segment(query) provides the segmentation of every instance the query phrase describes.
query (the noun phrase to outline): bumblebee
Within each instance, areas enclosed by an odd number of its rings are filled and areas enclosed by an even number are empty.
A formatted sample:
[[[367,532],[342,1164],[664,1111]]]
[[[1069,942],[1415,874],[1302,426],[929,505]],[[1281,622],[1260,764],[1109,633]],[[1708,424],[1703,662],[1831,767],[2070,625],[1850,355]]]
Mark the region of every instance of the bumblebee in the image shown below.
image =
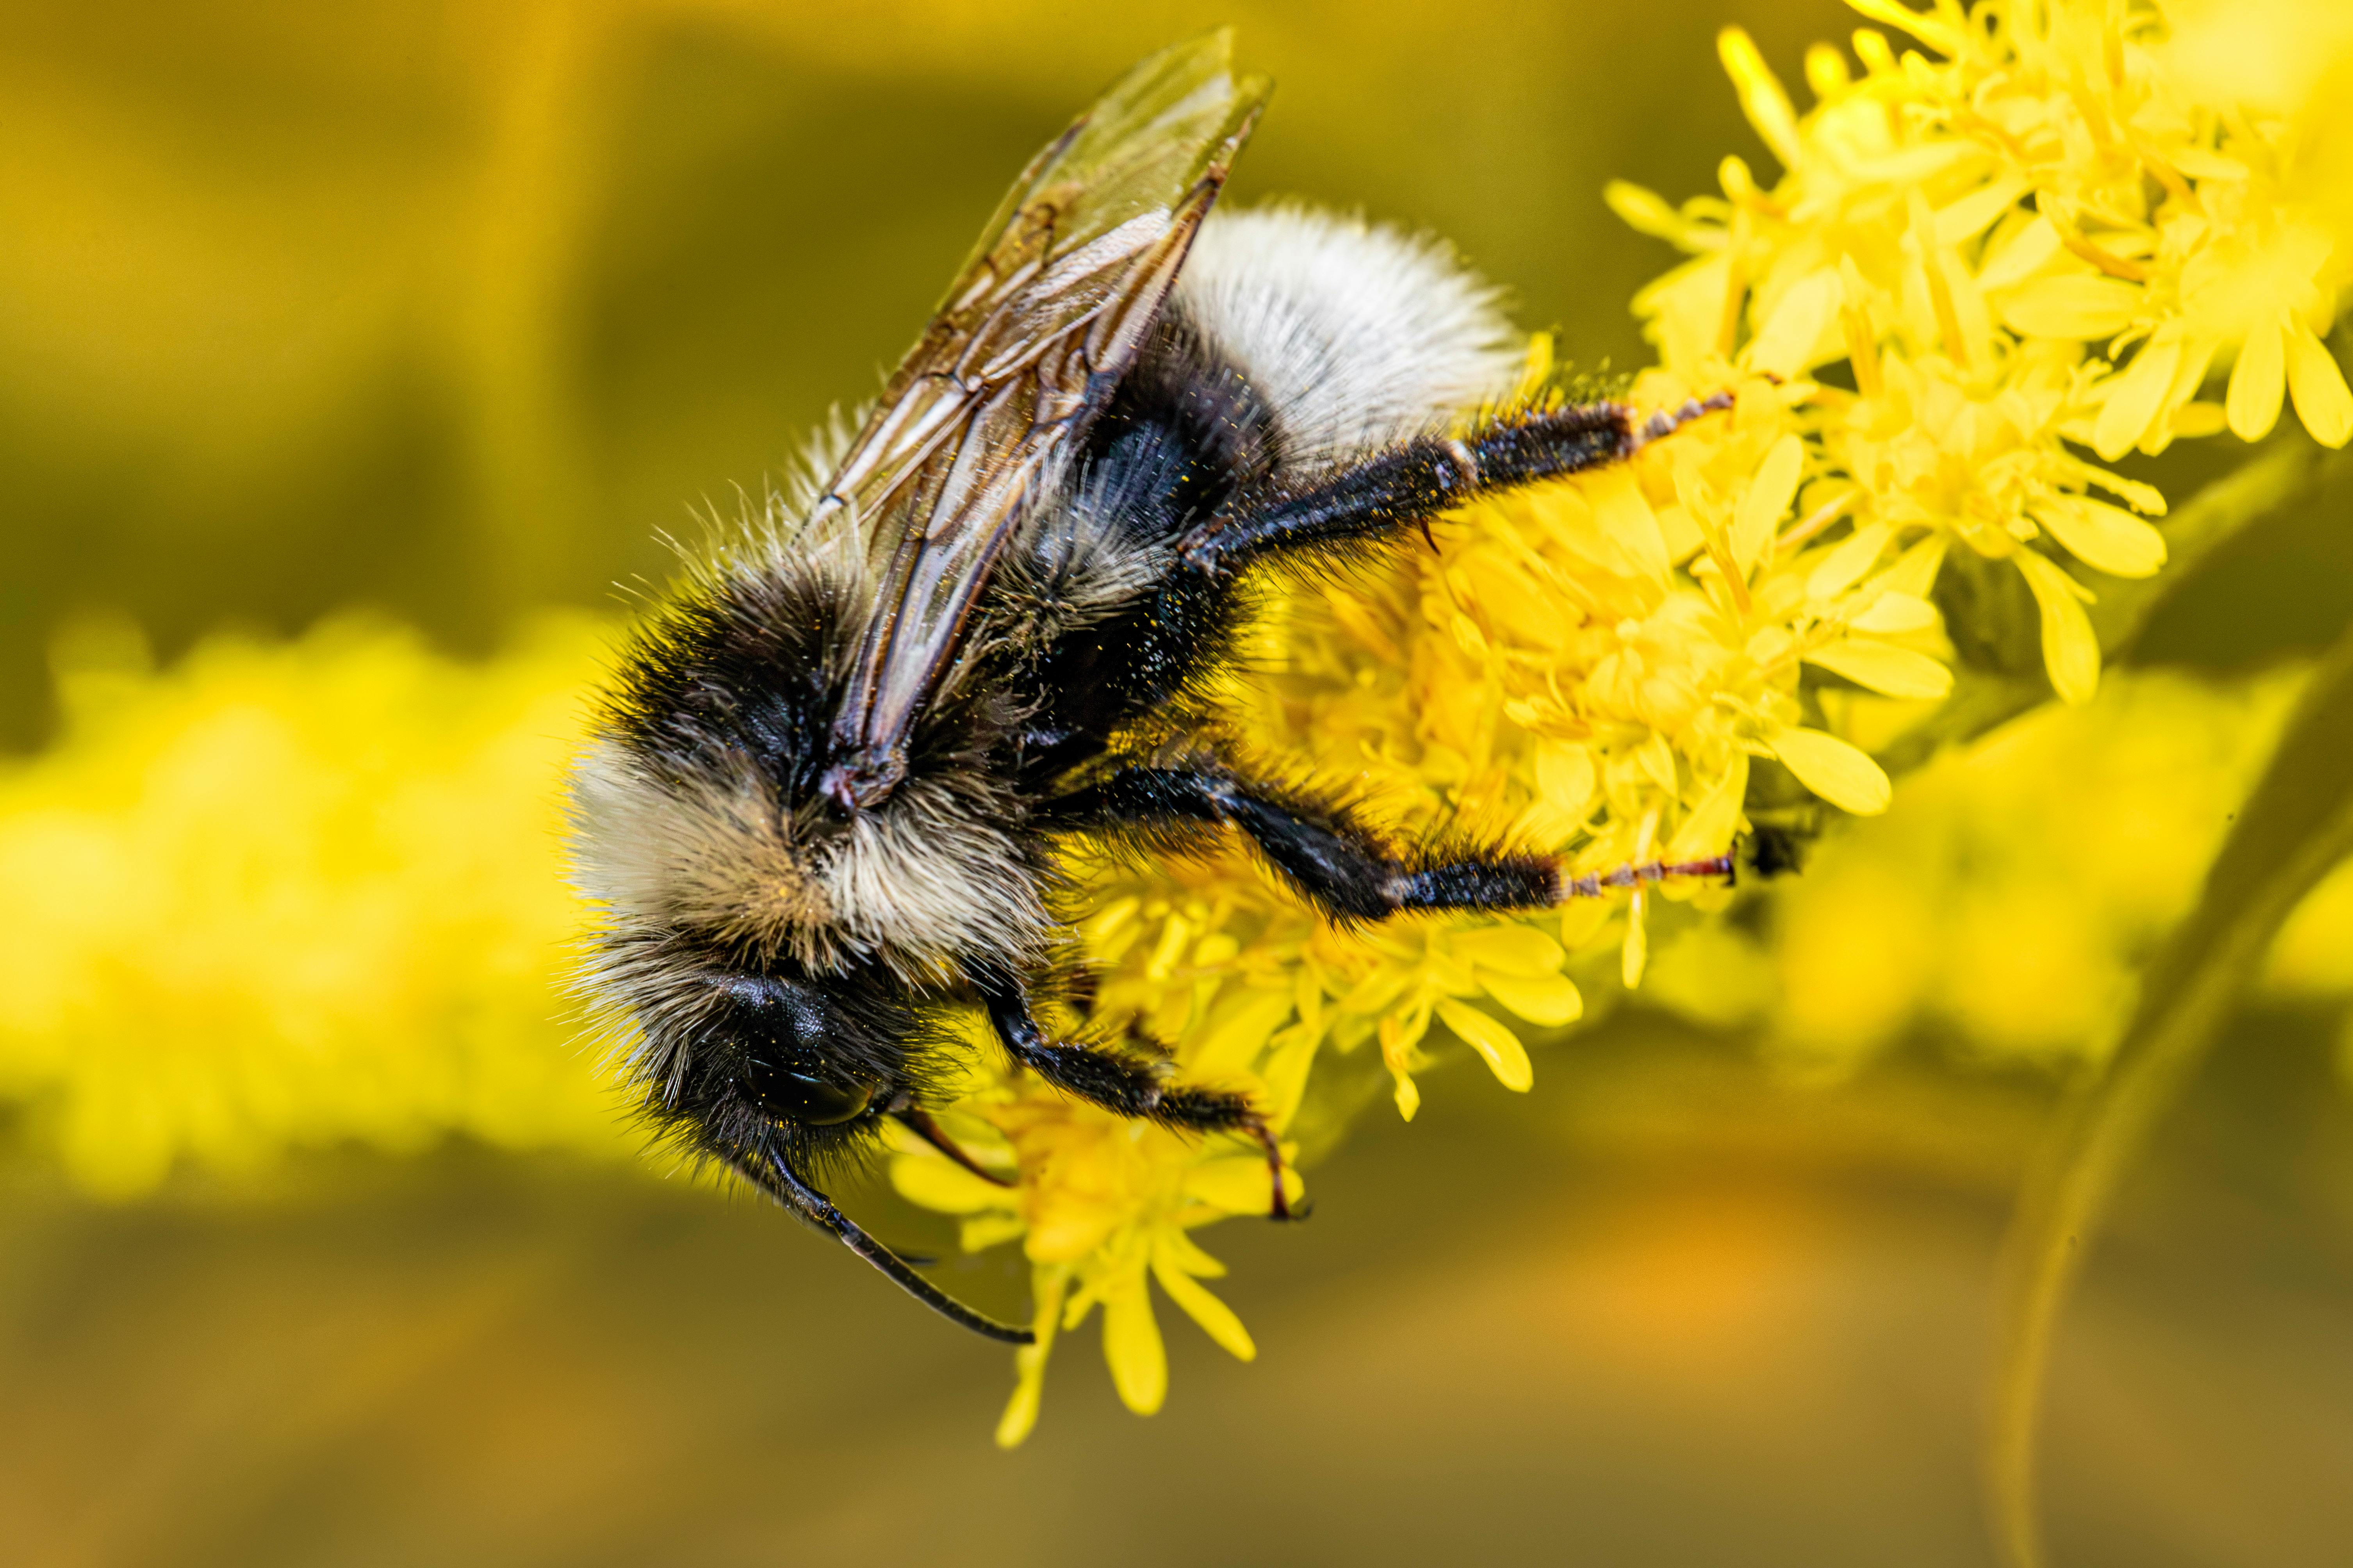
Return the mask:
[[[1336,921],[1370,922],[1407,910],[1528,910],[1662,878],[1729,874],[1730,858],[1571,878],[1556,858],[1486,846],[1444,851],[1390,843],[1336,801],[1273,777],[1220,743],[1208,687],[1229,663],[1254,574],[1329,572],[1475,498],[1619,461],[1729,400],[1724,396],[1640,421],[1623,404],[1512,405],[1522,354],[1492,292],[1436,244],[1298,206],[1217,215],[1211,208],[1268,96],[1264,79],[1233,74],[1227,33],[1169,47],[1137,65],[1025,169],[864,424],[813,466],[823,477],[700,560],[625,647],[570,789],[573,864],[597,914],[585,987],[628,1035],[628,1078],[652,1122],[839,1239],[943,1315],[1000,1341],[1030,1338],[955,1302],[840,1212],[813,1178],[896,1119],[972,1166],[930,1117],[947,1007],[978,1003],[1012,1062],[1085,1101],[1169,1127],[1255,1138],[1267,1151],[1277,1218],[1286,1214],[1273,1134],[1245,1096],[1177,1082],[1142,1052],[1052,1037],[1033,1002],[1069,936],[1050,908],[1059,841],[1081,834],[1166,853],[1236,830],[1305,899]]]

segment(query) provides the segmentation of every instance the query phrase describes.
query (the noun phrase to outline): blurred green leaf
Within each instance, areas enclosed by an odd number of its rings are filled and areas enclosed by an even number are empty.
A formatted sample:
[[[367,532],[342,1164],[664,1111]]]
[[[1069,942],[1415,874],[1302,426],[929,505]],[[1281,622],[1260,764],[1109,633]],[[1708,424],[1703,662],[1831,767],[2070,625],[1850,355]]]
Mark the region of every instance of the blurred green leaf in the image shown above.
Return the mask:
[[[2090,1236],[2122,1173],[2192,1075],[2288,916],[2329,870],[2353,851],[2353,629],[2348,629],[2317,672],[2259,785],[2245,805],[2211,871],[2199,906],[2147,969],[2137,1006],[2105,1070],[2064,1108],[2024,1186],[2008,1244],[1988,1454],[1989,1497],[1999,1542],[2010,1561],[2024,1567],[2042,1562],[2032,1487],[2035,1428],[2053,1330]],[[2319,466],[2308,453],[2291,448],[2266,456],[2206,493],[2227,489],[2252,510],[2262,510]],[[2227,535],[2236,512],[2216,501],[2200,523],[2213,538]]]

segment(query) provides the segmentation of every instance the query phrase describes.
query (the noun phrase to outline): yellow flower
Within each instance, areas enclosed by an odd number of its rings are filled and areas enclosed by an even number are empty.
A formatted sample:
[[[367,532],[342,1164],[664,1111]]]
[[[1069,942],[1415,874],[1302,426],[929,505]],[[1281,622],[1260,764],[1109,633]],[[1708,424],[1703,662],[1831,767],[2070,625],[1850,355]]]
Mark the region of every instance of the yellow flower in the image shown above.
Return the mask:
[[[1237,1316],[1198,1281],[1222,1275],[1225,1268],[1189,1239],[1189,1230],[1236,1214],[1267,1214],[1273,1195],[1266,1159],[1254,1146],[1239,1151],[1230,1138],[1201,1140],[1115,1115],[1001,1068],[981,1068],[984,1081],[960,1100],[945,1126],[977,1160],[1018,1175],[1000,1185],[955,1164],[930,1146],[908,1141],[892,1161],[892,1176],[901,1194],[927,1207],[964,1215],[962,1245],[973,1251],[1020,1237],[1033,1269],[1037,1342],[1018,1353],[1017,1388],[997,1433],[1007,1447],[1024,1440],[1039,1414],[1045,1369],[1057,1331],[1077,1327],[1098,1304],[1104,1310],[1103,1346],[1120,1397],[1135,1414],[1153,1415],[1166,1397],[1167,1366],[1146,1280],[1152,1279],[1219,1345],[1246,1361],[1256,1349]],[[1295,1174],[1285,1170],[1286,1197],[1295,1205],[1303,1194]],[[997,1060],[983,1044],[976,1059]]]
[[[1768,189],[1736,158],[1721,167],[1721,193],[1678,207],[1622,184],[1608,194],[1622,216],[1692,255],[1635,300],[1661,359],[1630,391],[1644,411],[1733,388],[1736,412],[1698,421],[1622,467],[1469,507],[1432,532],[1436,547],[1274,604],[1227,700],[1237,738],[1346,792],[1366,816],[1409,841],[1467,835],[1562,854],[1577,873],[1719,854],[1743,828],[1753,766],[1768,758],[1824,801],[1862,816],[1885,809],[1892,786],[1862,745],[1927,712],[1952,689],[1951,649],[1933,595],[1956,548],[2016,571],[2039,609],[2043,663],[2065,701],[2092,698],[2101,659],[2073,562],[2113,577],[2146,577],[2164,566],[2163,497],[2089,460],[2224,427],[2261,435],[2286,395],[2323,441],[2353,434],[2353,405],[2316,333],[2330,321],[2343,253],[2319,208],[2299,205],[2295,139],[2278,116],[2245,115],[2180,72],[2154,10],[1993,4],[1915,14],[1888,0],[1857,1],[1939,58],[1858,32],[1855,68],[1825,46],[1806,61],[1816,106],[1801,115],[1744,34],[1726,32],[1722,53],[1750,119],[1784,171]],[[1435,1031],[1478,1052],[1505,1088],[1525,1089],[1535,1070],[1519,1026],[1563,1027],[1584,1008],[1563,967],[1577,952],[1614,940],[1627,985],[1643,974],[1654,899],[1718,908],[1726,895],[1694,881],[1641,886],[1544,918],[1415,919],[1357,933],[1324,930],[1236,854],[1184,870],[1094,876],[1086,953],[1101,973],[1090,1027],[1166,1042],[1181,1077],[1261,1088],[1283,1122],[1298,1111],[1317,1058],[1376,1044],[1405,1118]],[[1157,1405],[1160,1364],[1142,1282],[1188,1156],[1186,1144],[1079,1136],[1088,1119],[1014,1083],[970,1109],[1007,1131],[1061,1129],[1049,1153],[1019,1159],[1018,1212],[1039,1273],[1041,1326],[1103,1303],[1107,1352],[1131,1405]],[[1871,1023],[1848,1036],[1873,1038],[1908,1014],[1931,946],[1884,946]],[[1947,937],[1958,946],[2061,963],[2063,944],[2005,942],[1992,915]],[[1027,1351],[1009,1433],[1028,1430],[1047,1352]],[[2213,367],[2236,356],[2225,408],[2196,401]],[[1541,341],[1531,353],[1531,392],[1549,364]]]
[[[1409,835],[1446,823],[1567,854],[1578,872],[1720,854],[1735,837],[1751,759],[1777,757],[1827,800],[1864,814],[1884,807],[1886,779],[1860,751],[1809,724],[1798,694],[1801,666],[1813,663],[1897,696],[1934,700],[1950,687],[1925,593],[1934,561],[1894,551],[1819,540],[1844,502],[1805,480],[1806,449],[1788,395],[1760,381],[1744,384],[1737,416],[1706,421],[1650,448],[1636,463],[1469,507],[1438,533],[1436,552],[1415,552],[1376,575],[1287,605],[1256,659],[1277,678],[1237,694],[1244,734],[1262,751],[1304,758],[1318,775],[1348,780]],[[1638,406],[1678,405],[1695,388],[1658,372],[1637,380]],[[1658,895],[1719,902],[1704,886],[1666,883]],[[1632,895],[1631,952],[1638,954],[1644,889]]]
[[[1235,735],[1254,752],[1299,759],[1312,777],[1345,781],[1365,814],[1409,840],[1473,832],[1563,854],[1580,874],[1720,855],[1738,832],[1752,762],[1771,757],[1827,799],[1861,813],[1884,809],[1889,782],[1862,750],[1807,721],[1800,675],[1810,663],[1895,697],[1932,702],[1950,685],[1936,616],[1924,597],[1942,544],[1896,549],[1885,530],[1833,541],[1823,526],[1844,504],[1808,491],[1795,401],[1761,379],[1746,384],[1739,416],[1617,469],[1470,508],[1438,531],[1438,546],[1280,605],[1257,630],[1250,679],[1226,694]],[[1145,869],[1077,858],[1071,902],[1091,977],[1065,1030],[1166,1053],[1176,1079],[1250,1092],[1279,1130],[1299,1113],[1319,1056],[1377,1046],[1400,1116],[1412,1118],[1432,1037],[1467,1046],[1504,1089],[1525,1092],[1535,1070],[1521,1031],[1567,1027],[1585,1005],[1564,969],[1575,951],[1616,939],[1627,984],[1641,978],[1652,898],[1717,909],[1728,896],[1714,881],[1668,880],[1540,915],[1406,918],[1361,931],[1334,930],[1232,846],[1218,856]],[[1231,1212],[1266,1212],[1271,1189],[1262,1160],[1227,1138],[1196,1142],[1127,1123],[1020,1076],[985,1076],[956,1110],[1002,1136],[1011,1188],[996,1187],[926,1151],[910,1150],[893,1166],[903,1194],[965,1218],[968,1247],[1021,1237],[1037,1276],[1040,1344],[1020,1354],[1018,1389],[1000,1437],[1017,1441],[1034,1419],[1052,1331],[1103,1305],[1105,1354],[1132,1408],[1156,1409],[1166,1384],[1146,1275],[1232,1348],[1222,1311],[1190,1279],[1183,1233]],[[1662,374],[1637,384],[1639,403],[1679,404],[1691,389]],[[1203,1194],[1205,1171],[1217,1171],[1223,1200]]]
[[[1888,0],[1855,0],[1858,10],[1908,32],[1939,57],[1903,54],[1870,29],[1855,35],[1860,76],[1835,49],[1817,45],[1806,64],[1818,105],[1801,116],[1744,33],[1726,31],[1721,51],[1751,121],[1785,169],[1768,190],[1736,158],[1722,166],[1722,194],[1675,207],[1622,184],[1609,193],[1621,216],[1696,255],[1637,297],[1666,369],[1694,386],[1749,371],[1795,383],[1843,360],[1852,387],[1818,386],[1801,423],[1807,471],[1852,481],[1846,510],[1854,539],[1884,526],[1890,543],[1936,534],[2015,564],[2041,610],[2043,657],[2055,690],[2068,702],[2088,700],[2100,666],[2081,584],[2042,543],[2111,576],[2148,576],[2164,564],[2163,537],[2138,516],[2162,513],[2162,497],[2074,457],[2070,442],[2109,458],[2228,426],[2247,440],[2268,433],[2288,392],[2313,437],[2333,447],[2353,436],[2353,395],[2321,342],[2353,258],[2318,204],[2300,200],[2295,124],[2198,91],[2153,8],[1985,4],[1968,15],[1950,2],[1919,14]],[[2215,365],[2235,356],[2223,407],[2195,402]]]

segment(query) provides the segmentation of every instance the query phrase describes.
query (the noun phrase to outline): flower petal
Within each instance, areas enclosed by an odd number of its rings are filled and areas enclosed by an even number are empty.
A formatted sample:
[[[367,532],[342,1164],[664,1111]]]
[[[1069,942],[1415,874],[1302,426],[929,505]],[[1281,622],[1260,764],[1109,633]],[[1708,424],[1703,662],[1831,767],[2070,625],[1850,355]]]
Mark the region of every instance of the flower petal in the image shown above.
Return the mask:
[[[995,1444],[1002,1449],[1019,1447],[1034,1429],[1042,1400],[1042,1362],[1034,1374],[1019,1365],[1019,1358],[1036,1347],[1025,1347],[1017,1355],[1018,1381],[994,1434]]]
[[[1646,967],[1648,946],[1646,916],[1647,907],[1647,889],[1638,888],[1630,900],[1627,931],[1621,948],[1620,981],[1629,992],[1639,987]]]
[[[2052,684],[2063,701],[2074,706],[2089,701],[2097,688],[2101,659],[2099,647],[2078,595],[2080,587],[2062,568],[2031,549],[2023,549],[2013,556],[2040,607],[2042,653]]]
[[[2047,216],[2039,215],[2012,231],[1998,231],[1979,272],[1978,279],[1980,289],[1989,293],[2017,285],[2037,272],[2061,254],[2063,245],[2057,230]]]
[[[1873,639],[1850,637],[1807,653],[1804,661],[1831,671],[1870,689],[1893,697],[1913,700],[1937,700],[1949,694],[1954,678],[1949,668],[1923,654]]]
[[[1801,439],[1793,433],[1784,435],[1767,455],[1736,508],[1729,544],[1735,563],[1744,574],[1751,574],[1770,546],[1778,525],[1795,498],[1802,468],[1804,447]]]
[[[1581,488],[1606,537],[1620,549],[1633,568],[1662,587],[1668,584],[1672,563],[1669,550],[1655,514],[1636,483],[1630,467],[1622,465],[1586,476]]]
[[[1937,611],[1928,600],[1908,593],[1888,592],[1881,594],[1865,611],[1851,619],[1850,626],[1857,631],[1885,636],[1900,635],[1929,629],[1937,624]]]
[[[2003,215],[2031,187],[2025,176],[2013,174],[1989,183],[1935,211],[1935,240],[1941,246],[1959,246],[1977,237]]]
[[[1797,117],[1788,94],[1765,61],[1757,45],[1744,30],[1735,26],[1724,28],[1718,38],[1719,58],[1732,79],[1749,121],[1785,168],[1796,168],[1800,155]]]
[[[2228,384],[2225,406],[2230,429],[2242,440],[2253,442],[2268,435],[2275,424],[2282,406],[2285,386],[2285,321],[2276,312],[2256,322],[2242,344]]]
[[[997,1446],[1008,1449],[1020,1446],[1034,1427],[1040,1408],[1044,1372],[1060,1324],[1071,1268],[1066,1265],[1056,1264],[1034,1268],[1032,1290],[1035,1305],[1032,1321],[1035,1342],[1015,1352],[1017,1384],[994,1434]]]
[[[1792,380],[1799,376],[1810,366],[1843,353],[1843,335],[1833,336],[1843,290],[1839,274],[1826,268],[1792,283],[1775,302],[1771,310],[1741,356],[1742,364],[1753,371]]]
[[[2173,437],[2200,438],[2219,434],[2228,426],[2227,412],[2223,405],[2207,401],[2191,401],[2178,406],[2171,417],[2170,431]]]
[[[1612,212],[1637,232],[1696,250],[1704,247],[1700,230],[1662,197],[1651,190],[1621,179],[1614,179],[1604,184],[1603,200]],[[1718,229],[1712,234],[1717,247],[1722,244],[1722,231]]]
[[[1306,1083],[1326,1032],[1323,1027],[1302,1024],[1281,1032],[1271,1044],[1272,1047],[1260,1072],[1270,1113],[1278,1131],[1288,1126],[1303,1097]]]
[[[2182,356],[2180,338],[2161,333],[2146,343],[2128,366],[2108,384],[2106,400],[2094,424],[2093,446],[2104,460],[2115,460],[2138,444],[2155,420],[2172,384]]]
[[[947,1214],[969,1214],[994,1207],[1009,1207],[1013,1201],[1010,1190],[992,1184],[936,1154],[900,1154],[891,1161],[889,1173],[892,1186],[902,1196],[923,1207]]]
[[[1576,985],[1563,973],[1530,976],[1482,969],[1476,974],[1486,994],[1521,1018],[1541,1026],[1556,1027],[1576,1021],[1582,1014],[1582,997]]]
[[[1289,1019],[1295,1007],[1294,992],[1286,983],[1282,990],[1240,989],[1220,997],[1198,1042],[1188,1054],[1188,1070],[1197,1076],[1213,1080],[1246,1069],[1279,1027]]]
[[[1343,1011],[1366,1015],[1384,1013],[1391,1007],[1413,979],[1409,972],[1393,967],[1382,967],[1364,975],[1339,1002]]]
[[[1898,0],[1849,0],[1852,8],[1869,18],[1904,30],[1946,56],[1961,56],[1968,46],[1968,35],[1941,14],[1917,12]]]
[[[1565,951],[1550,936],[1532,926],[1514,923],[1462,931],[1451,937],[1451,955],[1462,962],[1525,976],[1538,976],[1557,973],[1566,959]]]
[[[1679,780],[1675,750],[1663,732],[1654,731],[1634,752],[1633,758],[1644,774],[1664,793],[1671,795],[1677,793]]]
[[[958,1225],[958,1246],[966,1253],[980,1252],[1022,1237],[1028,1230],[1028,1222],[1020,1214],[1003,1211],[985,1211],[965,1217]]]
[[[2154,527],[2121,509],[2085,498],[2058,497],[2035,505],[2031,515],[2073,555],[2093,568],[2117,577],[2140,578],[2154,575],[2168,559],[2165,539]]]
[[[1484,1058],[1499,1083],[1514,1092],[1525,1092],[1533,1087],[1533,1068],[1521,1040],[1509,1028],[1488,1015],[1449,997],[1437,1001],[1437,1015],[1461,1038]]]
[[[1883,552],[1892,531],[1886,522],[1873,522],[1859,528],[1847,539],[1822,554],[1818,564],[1813,565],[1805,584],[1808,596],[1820,601],[1833,598],[1864,576]]]
[[[1416,1007],[1411,1016],[1414,1021],[1410,1027],[1395,1014],[1382,1018],[1377,1027],[1385,1068],[1392,1074],[1395,1103],[1402,1121],[1411,1121],[1418,1110],[1421,1097],[1412,1077],[1413,1047],[1426,1030],[1429,1016],[1427,1008]]]
[[[1539,742],[1535,752],[1535,779],[1546,805],[1571,820],[1581,819],[1597,786],[1596,772],[1588,748],[1569,742],[1547,740]]]
[[[1887,593],[1905,595],[1925,601],[1936,584],[1950,537],[1940,530],[1905,550],[1894,563],[1873,580],[1873,584]]]
[[[1169,1263],[1155,1247],[1151,1271],[1166,1294],[1217,1343],[1238,1359],[1246,1362],[1254,1361],[1257,1348],[1243,1324],[1229,1306],[1187,1274]]]
[[[1719,853],[1729,845],[1738,826],[1749,773],[1747,754],[1735,752],[1731,763],[1700,803],[1688,813],[1662,856],[1670,862],[1683,862]]]
[[[1120,1398],[1132,1412],[1140,1415],[1155,1415],[1164,1403],[1167,1386],[1167,1366],[1164,1344],[1145,1285],[1141,1267],[1105,1291],[1103,1349]]]
[[[1852,814],[1866,816],[1884,812],[1892,799],[1892,786],[1885,773],[1872,758],[1850,743],[1820,731],[1788,726],[1774,733],[1767,742],[1776,757],[1812,793]]]
[[[1194,1278],[1223,1278],[1229,1272],[1226,1266],[1195,1244],[1184,1230],[1165,1228],[1155,1234],[1155,1259],[1166,1262],[1169,1267]]]
[[[2302,320],[2291,319],[2286,331],[2286,376],[2298,416],[2315,440],[2330,448],[2342,447],[2353,435],[2353,390],[2349,390],[2341,368]]]
[[[2097,275],[2073,274],[2040,279],[2017,289],[2000,302],[2000,313],[2004,324],[2021,336],[2090,342],[2109,338],[2129,327],[2144,303],[2144,290],[2134,283]]]
[[[1232,1215],[1262,1215],[1271,1212],[1272,1191],[1265,1158],[1261,1154],[1221,1156],[1202,1161],[1185,1173],[1181,1187],[1186,1196]],[[1303,1190],[1296,1173],[1286,1166],[1282,1176],[1286,1200],[1295,1201]]]

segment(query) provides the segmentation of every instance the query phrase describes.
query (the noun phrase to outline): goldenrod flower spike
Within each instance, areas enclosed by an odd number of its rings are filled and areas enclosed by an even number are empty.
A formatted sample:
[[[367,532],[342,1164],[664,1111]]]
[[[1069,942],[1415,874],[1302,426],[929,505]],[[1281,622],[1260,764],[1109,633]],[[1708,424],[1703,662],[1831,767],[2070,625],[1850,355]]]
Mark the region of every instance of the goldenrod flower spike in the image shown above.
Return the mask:
[[[417,635],[364,621],[335,622],[290,645],[216,637],[164,674],[152,670],[135,628],[107,623],[71,633],[58,650],[64,738],[42,757],[0,770],[0,1085],[47,1108],[58,1158],[80,1186],[114,1198],[147,1193],[181,1160],[237,1171],[266,1163],[287,1149],[353,1143],[406,1152],[455,1131],[508,1149],[562,1147],[616,1153],[633,1146],[556,1001],[576,915],[561,877],[557,788],[603,632],[582,619],[547,620],[489,662],[463,663],[432,653]]]

